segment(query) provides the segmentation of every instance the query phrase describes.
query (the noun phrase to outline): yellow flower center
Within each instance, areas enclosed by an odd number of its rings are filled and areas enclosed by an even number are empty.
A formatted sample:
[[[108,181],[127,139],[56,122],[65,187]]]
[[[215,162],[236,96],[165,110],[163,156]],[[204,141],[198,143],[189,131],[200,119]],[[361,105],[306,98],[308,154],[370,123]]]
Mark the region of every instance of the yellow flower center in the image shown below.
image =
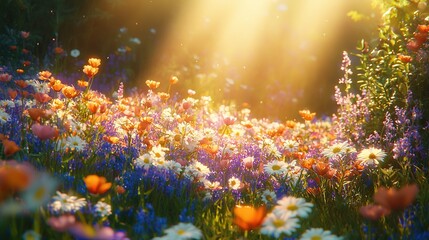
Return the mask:
[[[335,154],[340,152],[341,150],[342,149],[338,147],[334,147],[336,148],[333,148],[332,152]]]
[[[278,165],[273,165],[272,168],[274,171],[277,171],[281,169],[282,168]]]
[[[179,229],[177,232],[178,235],[182,235],[186,232],[182,229]]]
[[[41,187],[35,192],[34,198],[37,200],[41,200],[45,194],[46,190],[45,188]]]
[[[279,228],[283,226],[284,226],[285,222],[285,221],[281,219],[277,219],[273,221],[273,225],[277,228]]]
[[[370,159],[376,159],[376,155],[374,153],[370,153],[368,157]]]
[[[298,210],[298,207],[294,204],[290,204],[292,205],[287,206],[287,210],[294,211]]]
[[[311,240],[322,240],[321,236],[313,236],[312,235]]]

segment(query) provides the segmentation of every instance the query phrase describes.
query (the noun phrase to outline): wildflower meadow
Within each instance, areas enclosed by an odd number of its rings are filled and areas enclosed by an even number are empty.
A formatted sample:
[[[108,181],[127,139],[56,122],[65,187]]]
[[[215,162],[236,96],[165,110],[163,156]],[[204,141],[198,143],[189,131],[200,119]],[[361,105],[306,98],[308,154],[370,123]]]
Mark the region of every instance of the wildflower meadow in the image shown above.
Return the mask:
[[[36,41],[29,30],[9,29],[0,36],[0,239],[83,239],[110,240],[133,239],[282,239],[323,240],[348,239],[429,239],[429,171],[428,167],[429,143],[429,19],[425,1],[380,1],[385,3],[376,41],[362,40],[353,52],[344,51],[338,58],[343,61],[339,67],[343,74],[332,91],[332,99],[337,111],[331,115],[315,112],[310,106],[297,112],[298,118],[277,120],[255,117],[250,106],[216,102],[213,97],[186,83],[186,77],[173,74],[167,79],[145,79],[141,88],[127,89],[130,77],[125,67],[133,61],[133,47],[141,43],[139,39],[132,38],[106,58],[91,56],[83,58],[79,49],[64,49],[60,44],[49,46],[49,54],[42,59],[32,50]],[[127,29],[120,29],[121,37]]]

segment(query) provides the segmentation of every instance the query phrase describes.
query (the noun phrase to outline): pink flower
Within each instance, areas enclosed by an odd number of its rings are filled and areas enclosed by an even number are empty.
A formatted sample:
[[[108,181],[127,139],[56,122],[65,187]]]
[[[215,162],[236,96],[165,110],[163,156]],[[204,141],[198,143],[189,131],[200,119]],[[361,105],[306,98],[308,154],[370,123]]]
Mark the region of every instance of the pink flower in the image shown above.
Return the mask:
[[[64,232],[66,231],[75,224],[76,221],[75,216],[71,215],[61,215],[63,216],[55,217],[50,217],[47,222],[48,225],[56,231],[60,232]]]
[[[58,129],[46,125],[42,125],[38,123],[36,123],[32,125],[32,130],[33,134],[37,136],[38,138],[42,140],[51,139],[58,137],[59,133]]]

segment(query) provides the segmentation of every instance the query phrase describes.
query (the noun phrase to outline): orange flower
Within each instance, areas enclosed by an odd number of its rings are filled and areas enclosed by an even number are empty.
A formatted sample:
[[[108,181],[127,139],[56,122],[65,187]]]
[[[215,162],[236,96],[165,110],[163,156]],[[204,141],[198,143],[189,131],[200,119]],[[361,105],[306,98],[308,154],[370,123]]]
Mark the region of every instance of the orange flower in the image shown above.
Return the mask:
[[[113,183],[107,182],[107,181],[105,177],[101,177],[97,175],[89,175],[84,178],[84,180],[85,184],[88,190],[91,194],[95,194],[95,195],[99,194],[103,194],[109,190],[111,188],[112,184]]]
[[[20,149],[17,144],[13,141],[7,139],[3,139],[5,140],[2,140],[3,147],[4,149],[4,153],[6,156],[10,156],[14,154],[20,150]]]
[[[399,60],[403,62],[404,63],[408,63],[412,61],[413,59],[411,56],[399,54],[398,55]]]
[[[315,161],[315,159],[313,158],[308,158],[303,160],[302,160],[300,164],[303,168],[310,169],[311,169]]]
[[[11,99],[14,100],[17,96],[18,92],[15,90],[13,90],[9,88],[8,90],[8,94]]]
[[[88,87],[89,84],[88,81],[82,80],[78,80],[78,86],[83,87]]]
[[[155,81],[151,80],[146,80],[146,82],[145,82],[148,87],[153,90],[159,87],[160,83],[160,82]]]
[[[86,104],[87,107],[92,114],[95,114],[97,111],[99,107],[99,104],[96,102],[92,101],[88,101]]]
[[[115,191],[119,194],[124,194],[126,191],[127,190],[123,187],[118,185],[118,186],[115,187]]]
[[[65,51],[60,47],[55,47],[54,49],[54,53],[59,55],[60,54],[61,54]]]
[[[17,162],[13,160],[11,161],[0,161],[0,203],[4,200],[15,193],[26,189],[29,185],[34,175],[34,169],[30,165],[17,163]]]
[[[177,76],[172,76],[170,79],[170,83],[171,85],[176,84],[179,80]]]
[[[167,93],[162,92],[158,93],[158,95],[163,102],[166,102],[170,97],[171,96]]]
[[[62,92],[64,96],[70,99],[74,98],[80,93],[72,86],[65,86],[62,88]]]
[[[62,84],[61,80],[59,80],[53,79],[50,84],[50,86],[54,91],[58,92],[62,91],[61,90],[64,86],[64,84]]]
[[[41,118],[48,119],[52,116],[53,112],[48,110],[37,108],[31,108],[27,110],[27,111],[30,117],[33,121],[35,121],[39,122]]]
[[[119,142],[119,138],[114,136],[104,136],[103,139],[108,142],[112,144],[115,144]]]
[[[15,83],[16,84],[20,87],[22,88],[26,88],[28,85],[28,83],[26,81],[22,80],[16,80]]]
[[[326,174],[330,169],[329,165],[326,163],[319,161],[314,165],[313,164],[313,169],[317,174],[322,176]]]
[[[393,210],[402,210],[406,208],[413,203],[419,190],[416,184],[412,184],[403,187],[398,190],[393,188],[387,189],[383,187],[379,188],[377,192],[375,193],[374,197],[374,201],[379,204],[386,208]]]
[[[258,228],[262,223],[264,219],[266,214],[266,210],[265,206],[263,206],[256,208],[251,206],[247,206],[237,205],[233,208],[234,218],[233,222],[237,225],[243,230],[252,230]]]
[[[101,60],[97,58],[89,58],[88,61],[89,65],[94,68],[98,68],[101,64]]]
[[[37,75],[39,75],[39,79],[44,81],[49,80],[49,79],[52,75],[52,73],[48,71],[42,71]]]
[[[34,98],[35,98],[37,102],[42,103],[46,103],[50,101],[53,98],[48,95],[49,94],[43,93],[36,93],[34,94]]]
[[[316,114],[317,113],[312,113],[308,110],[300,110],[299,113],[302,118],[306,121],[312,121],[314,118]]]
[[[90,78],[94,77],[98,72],[99,69],[95,67],[93,67],[90,65],[84,65],[83,72]]]

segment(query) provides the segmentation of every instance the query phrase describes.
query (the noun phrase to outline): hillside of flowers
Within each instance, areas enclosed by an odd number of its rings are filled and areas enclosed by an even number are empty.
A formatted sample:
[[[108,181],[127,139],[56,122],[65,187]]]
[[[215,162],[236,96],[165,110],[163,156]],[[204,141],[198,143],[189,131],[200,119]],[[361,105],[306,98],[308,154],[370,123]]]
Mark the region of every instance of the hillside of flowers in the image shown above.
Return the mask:
[[[65,50],[58,46],[52,48],[52,55],[44,60],[46,68],[36,67],[37,58],[31,51],[31,32],[14,30],[2,35],[0,71],[0,239],[84,239],[109,240],[132,239],[368,239],[429,239],[429,185],[428,181],[429,127],[429,20],[423,10],[410,11],[398,5],[386,10],[376,43],[363,40],[354,53],[343,52],[341,69],[344,74],[333,91],[337,112],[331,116],[322,118],[310,108],[299,111],[300,118],[278,121],[253,117],[251,108],[221,104],[191,88],[181,95],[177,90],[185,79],[178,78],[145,80],[145,88],[127,91],[124,69],[131,53],[126,50],[113,53],[107,60],[94,57],[80,61],[66,61]],[[78,68],[79,72],[70,73],[69,68]],[[359,61],[351,62],[352,55]]]

